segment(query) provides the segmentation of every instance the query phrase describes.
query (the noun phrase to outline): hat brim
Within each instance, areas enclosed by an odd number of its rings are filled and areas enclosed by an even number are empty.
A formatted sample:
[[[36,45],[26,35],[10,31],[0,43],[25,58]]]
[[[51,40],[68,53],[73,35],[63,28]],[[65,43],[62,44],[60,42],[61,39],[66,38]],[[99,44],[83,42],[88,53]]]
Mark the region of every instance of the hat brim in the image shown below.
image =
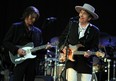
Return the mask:
[[[85,10],[93,16],[92,20],[95,20],[99,18],[99,16],[97,14],[90,11],[86,9],[81,6],[75,6],[75,10],[79,13],[81,10]]]

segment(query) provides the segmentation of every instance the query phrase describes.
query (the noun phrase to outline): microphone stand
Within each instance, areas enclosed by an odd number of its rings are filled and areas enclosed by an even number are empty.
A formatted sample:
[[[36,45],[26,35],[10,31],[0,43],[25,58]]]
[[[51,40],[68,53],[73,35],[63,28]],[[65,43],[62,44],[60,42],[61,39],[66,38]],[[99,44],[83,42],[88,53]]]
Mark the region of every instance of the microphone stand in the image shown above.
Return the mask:
[[[64,42],[64,46],[66,46],[66,52],[65,61],[64,74],[64,78],[65,76],[64,81],[68,81],[66,79],[66,65],[68,58],[67,58],[69,51],[69,45],[68,40],[70,32],[71,26],[72,28],[72,23],[74,22],[70,21],[69,22],[69,28],[66,38]]]
[[[67,42],[66,47],[66,52],[65,61],[64,74],[64,78],[65,76],[64,81],[68,81],[66,79],[66,65],[68,58],[67,57],[69,52],[68,49],[69,51],[69,46]]]

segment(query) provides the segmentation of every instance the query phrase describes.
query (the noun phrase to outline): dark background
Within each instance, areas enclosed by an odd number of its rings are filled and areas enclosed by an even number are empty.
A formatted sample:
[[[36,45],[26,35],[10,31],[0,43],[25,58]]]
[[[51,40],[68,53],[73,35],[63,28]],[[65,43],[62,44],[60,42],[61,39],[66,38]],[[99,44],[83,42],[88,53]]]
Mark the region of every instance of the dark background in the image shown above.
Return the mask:
[[[46,43],[52,39],[53,37],[57,37],[60,36],[60,35],[69,21],[69,19],[72,17],[74,17],[79,14],[75,11],[75,6],[78,5],[83,5],[84,3],[88,3],[94,6],[96,10],[95,12],[99,15],[99,19],[91,22],[94,24],[99,28],[101,32],[105,33],[106,37],[108,35],[112,36],[116,36],[115,29],[115,23],[116,15],[115,8],[115,1],[113,0],[5,0],[0,2],[0,37],[0,45],[1,47],[2,43],[4,37],[6,33],[10,27],[12,23],[16,22],[21,20],[22,14],[25,8],[32,5],[38,8],[40,12],[40,17],[38,21],[34,24],[42,30],[43,34],[44,43]],[[50,21],[46,19],[50,17],[54,17],[57,18],[53,21]],[[104,80],[105,78],[107,79],[107,74],[105,74],[106,77],[102,76]],[[6,64],[9,66],[7,62]],[[6,57],[3,58],[7,59]],[[3,54],[5,54],[4,51]],[[115,41],[114,39],[113,41]],[[104,81],[103,79],[102,81]]]
[[[116,35],[114,27],[115,22],[114,21],[116,17],[115,13],[115,2],[112,0],[6,0],[8,1],[0,2],[1,5],[0,10],[0,17],[1,21],[0,26],[0,42],[1,44],[4,37],[4,36],[8,30],[12,23],[19,21],[22,16],[22,14],[24,10],[27,6],[31,6],[32,5],[38,8],[40,12],[40,16],[41,15],[39,19],[35,25],[42,29],[43,33],[44,43],[47,43],[45,42],[50,41],[50,39],[56,36],[59,36],[64,29],[66,25],[69,21],[70,18],[75,16],[79,14],[75,11],[75,6],[78,5],[83,5],[84,3],[88,3],[92,5],[96,8],[96,10],[95,12],[99,15],[99,19],[91,22],[100,28],[101,32],[104,32],[112,36],[114,36]],[[45,19],[50,17],[54,17],[57,19],[53,21],[47,21],[49,20]]]

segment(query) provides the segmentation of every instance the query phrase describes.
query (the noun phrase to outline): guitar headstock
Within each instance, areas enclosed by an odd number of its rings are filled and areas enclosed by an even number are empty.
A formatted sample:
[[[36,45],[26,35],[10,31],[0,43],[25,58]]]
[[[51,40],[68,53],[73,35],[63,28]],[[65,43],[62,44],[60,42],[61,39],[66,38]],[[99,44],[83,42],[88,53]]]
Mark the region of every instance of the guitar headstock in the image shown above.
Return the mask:
[[[102,57],[102,59],[105,55],[105,53],[103,52],[97,51],[95,55],[98,57]]]

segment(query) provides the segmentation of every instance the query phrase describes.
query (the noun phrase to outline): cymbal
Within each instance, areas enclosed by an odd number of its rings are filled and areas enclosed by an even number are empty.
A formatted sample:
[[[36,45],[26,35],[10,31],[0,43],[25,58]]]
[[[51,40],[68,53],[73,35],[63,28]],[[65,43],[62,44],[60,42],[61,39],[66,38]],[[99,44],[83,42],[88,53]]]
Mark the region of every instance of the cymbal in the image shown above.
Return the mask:
[[[55,42],[59,40],[59,38],[58,37],[54,37],[50,39],[50,42]]]

